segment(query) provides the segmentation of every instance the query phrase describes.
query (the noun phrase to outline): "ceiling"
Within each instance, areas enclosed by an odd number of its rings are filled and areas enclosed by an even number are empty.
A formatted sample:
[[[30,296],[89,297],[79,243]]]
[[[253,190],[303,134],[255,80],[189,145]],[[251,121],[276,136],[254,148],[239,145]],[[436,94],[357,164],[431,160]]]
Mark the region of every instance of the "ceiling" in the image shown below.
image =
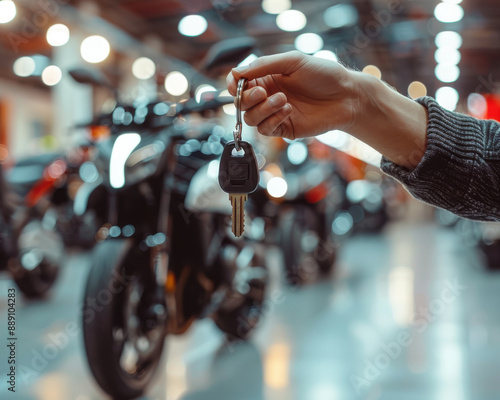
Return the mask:
[[[435,78],[434,37],[437,32],[447,29],[460,31],[465,40],[461,49],[462,59],[460,63],[461,75],[458,81],[452,84],[464,95],[476,91],[489,92],[497,89],[495,82],[500,82],[500,8],[497,0],[463,0],[462,5],[465,10],[465,17],[460,23],[444,24],[434,20],[433,13],[438,0],[355,0],[351,1],[311,0],[293,0],[293,7],[303,12],[308,17],[308,24],[302,32],[315,32],[323,37],[326,48],[337,52],[341,61],[351,68],[361,69],[368,64],[375,64],[383,71],[383,79],[403,93],[412,81],[419,80],[426,84],[431,94],[443,84]],[[282,32],[276,25],[275,16],[267,14],[261,9],[261,0],[97,0],[93,3],[85,0],[70,0],[67,7],[93,13],[108,21],[139,41],[157,43],[162,52],[196,66],[212,45],[223,39],[249,35],[256,39],[261,53],[269,54],[293,49],[293,43],[297,33]],[[21,43],[17,52],[12,51],[12,33],[19,33],[22,28],[20,24],[0,26],[0,76],[15,78],[12,72],[12,62],[21,54],[38,53],[50,55],[51,48],[45,43],[43,31]],[[357,8],[360,19],[357,26],[338,29],[330,29],[323,20],[323,13],[328,7],[343,2],[350,2]],[[183,16],[194,13],[203,15],[209,22],[207,31],[199,37],[184,37],[178,31],[178,23]],[[388,4],[400,5],[397,12],[390,13],[389,23],[384,28],[376,15],[387,15]],[[22,4],[22,14],[27,16],[35,10],[32,2],[28,0],[15,0]]]

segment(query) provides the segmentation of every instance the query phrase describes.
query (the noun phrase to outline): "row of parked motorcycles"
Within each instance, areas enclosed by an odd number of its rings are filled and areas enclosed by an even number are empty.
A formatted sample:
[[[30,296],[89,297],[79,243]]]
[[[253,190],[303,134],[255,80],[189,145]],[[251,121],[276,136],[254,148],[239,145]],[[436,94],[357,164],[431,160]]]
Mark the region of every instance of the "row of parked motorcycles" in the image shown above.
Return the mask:
[[[288,142],[278,161],[271,163],[260,157],[261,181],[258,191],[252,194],[246,207],[246,229],[243,239],[235,239],[230,230],[231,207],[227,195],[218,187],[218,163],[227,135],[214,116],[224,106],[233,102],[233,98],[212,91],[200,99],[174,103],[157,101],[126,104],[118,101],[113,111],[96,117],[88,126],[106,128],[107,136],[78,146],[70,155],[52,154],[21,160],[8,171],[1,171],[0,218],[0,235],[1,268],[8,271],[27,297],[44,296],[57,278],[64,249],[70,246],[93,247],[92,263],[86,285],[82,317],[85,351],[92,374],[102,389],[113,398],[136,398],[145,391],[158,366],[166,335],[184,333],[196,319],[210,317],[229,340],[245,340],[251,335],[262,315],[268,277],[264,251],[271,244],[282,248],[286,270],[282,277],[290,284],[301,285],[311,277],[332,272],[339,243],[362,225],[377,231],[388,221],[381,184],[362,180],[348,182],[331,162],[307,158],[307,146],[301,141],[302,150],[287,151],[298,142]],[[206,74],[237,63],[253,51],[253,43],[233,40],[212,50],[200,71]],[[69,73],[81,85],[110,86],[109,81],[92,71],[74,70]],[[265,153],[266,148],[255,143],[256,152]]]

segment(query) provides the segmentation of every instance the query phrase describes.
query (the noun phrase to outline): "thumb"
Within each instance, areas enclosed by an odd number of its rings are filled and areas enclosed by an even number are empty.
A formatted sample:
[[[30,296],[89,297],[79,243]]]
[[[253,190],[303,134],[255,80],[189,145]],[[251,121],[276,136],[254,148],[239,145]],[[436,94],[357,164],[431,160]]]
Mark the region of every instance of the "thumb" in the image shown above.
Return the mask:
[[[290,52],[261,57],[254,61],[248,65],[239,67],[233,69],[232,73],[236,81],[243,77],[252,80],[274,74],[288,75],[296,71],[301,65],[307,56],[299,51],[292,51]]]

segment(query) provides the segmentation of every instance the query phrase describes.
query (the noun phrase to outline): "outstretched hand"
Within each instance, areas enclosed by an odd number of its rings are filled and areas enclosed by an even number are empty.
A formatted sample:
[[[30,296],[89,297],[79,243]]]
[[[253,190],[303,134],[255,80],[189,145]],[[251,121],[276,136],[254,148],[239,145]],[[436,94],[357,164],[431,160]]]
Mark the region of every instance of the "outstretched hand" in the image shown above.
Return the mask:
[[[244,120],[250,126],[255,126],[262,135],[279,136],[291,139],[317,135],[333,129],[348,129],[354,122],[358,100],[349,78],[349,71],[336,62],[306,55],[297,51],[262,57],[253,62],[249,66],[233,69],[227,78],[229,92],[235,97],[237,82],[241,77],[247,78],[249,82],[242,96],[242,110],[245,111]]]

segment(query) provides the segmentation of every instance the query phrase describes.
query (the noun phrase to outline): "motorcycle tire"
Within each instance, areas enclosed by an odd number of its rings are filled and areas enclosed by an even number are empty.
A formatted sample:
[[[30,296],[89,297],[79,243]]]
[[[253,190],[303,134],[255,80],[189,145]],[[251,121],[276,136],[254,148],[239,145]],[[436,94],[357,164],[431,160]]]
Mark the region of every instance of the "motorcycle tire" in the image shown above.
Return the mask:
[[[294,286],[299,286],[310,280],[311,275],[316,275],[318,271],[322,275],[328,275],[333,270],[336,257],[336,250],[325,233],[320,228],[321,224],[319,218],[326,218],[326,217],[313,211],[308,207],[297,207],[285,214],[281,220],[281,248],[283,251],[285,267],[285,276],[288,283]],[[306,243],[310,238],[310,244]]]
[[[161,357],[166,333],[164,293],[163,288],[158,287],[149,267],[149,253],[140,251],[132,240],[112,239],[100,243],[94,250],[92,264],[86,287],[83,308],[83,332],[85,351],[90,369],[95,379],[102,389],[113,398],[130,399],[141,396],[155,375]],[[164,299],[158,299],[162,294]]]
[[[61,259],[64,249],[62,237],[55,231],[44,229],[41,220],[30,220],[21,227],[15,237],[17,244],[17,254],[8,261],[8,268],[15,282],[24,295],[29,298],[40,298],[46,295],[54,284],[59,274]]]
[[[233,287],[241,287],[243,284],[244,290],[239,290],[231,289],[223,303],[212,317],[215,323],[220,330],[225,333],[228,341],[244,340],[248,340],[257,326],[261,317],[264,312],[264,306],[265,294],[268,281],[268,273],[264,266],[264,260],[256,254],[252,264],[249,268],[252,276],[250,279],[238,282],[238,277],[236,277]]]

